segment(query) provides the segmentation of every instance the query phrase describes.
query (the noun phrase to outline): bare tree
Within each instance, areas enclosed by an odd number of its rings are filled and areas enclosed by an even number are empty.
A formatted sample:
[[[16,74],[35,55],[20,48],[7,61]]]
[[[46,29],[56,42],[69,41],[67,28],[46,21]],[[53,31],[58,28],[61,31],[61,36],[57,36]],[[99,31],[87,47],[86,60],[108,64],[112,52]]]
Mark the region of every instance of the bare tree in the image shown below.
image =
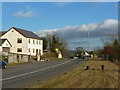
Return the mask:
[[[112,34],[105,37],[108,37],[103,39],[102,39],[104,44],[104,48],[101,50],[101,55],[102,53],[105,57],[106,55],[106,59],[114,59],[115,63],[118,58],[118,50],[120,46],[119,43],[118,39],[118,35]]]

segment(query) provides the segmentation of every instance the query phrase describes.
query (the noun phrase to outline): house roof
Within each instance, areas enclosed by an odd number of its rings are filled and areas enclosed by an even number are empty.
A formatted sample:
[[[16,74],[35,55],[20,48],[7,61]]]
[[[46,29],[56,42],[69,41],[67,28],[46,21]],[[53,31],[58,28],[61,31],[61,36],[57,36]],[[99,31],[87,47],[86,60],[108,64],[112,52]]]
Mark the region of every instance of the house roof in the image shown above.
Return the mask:
[[[6,40],[8,39],[0,39],[0,46],[2,46],[2,45],[5,41]]]
[[[2,44],[8,39],[0,39],[0,46],[2,46]]]
[[[21,34],[27,38],[40,39],[41,41],[41,38],[31,31],[26,30],[14,27],[11,27]]]

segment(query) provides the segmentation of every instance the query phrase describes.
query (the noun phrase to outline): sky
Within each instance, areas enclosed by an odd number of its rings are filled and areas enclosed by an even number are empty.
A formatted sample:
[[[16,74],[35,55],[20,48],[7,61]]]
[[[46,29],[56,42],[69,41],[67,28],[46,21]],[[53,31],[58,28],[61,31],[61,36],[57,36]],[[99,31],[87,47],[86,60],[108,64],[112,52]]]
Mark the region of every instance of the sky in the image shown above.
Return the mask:
[[[5,2],[119,2],[119,0],[0,0],[0,1]]]
[[[87,36],[88,30],[90,33],[90,48],[92,51],[95,47],[102,46],[101,38],[107,35],[108,34],[112,34],[117,33],[118,13],[118,3],[116,2],[2,2],[2,28],[1,30],[5,31],[11,28],[11,27],[15,27],[24,29],[32,31],[38,35],[40,36],[44,36],[46,32],[52,33],[50,32],[56,32],[57,34],[68,42],[68,45],[69,49],[75,49],[75,48],[80,46],[86,48],[84,49],[88,49],[88,40]]]

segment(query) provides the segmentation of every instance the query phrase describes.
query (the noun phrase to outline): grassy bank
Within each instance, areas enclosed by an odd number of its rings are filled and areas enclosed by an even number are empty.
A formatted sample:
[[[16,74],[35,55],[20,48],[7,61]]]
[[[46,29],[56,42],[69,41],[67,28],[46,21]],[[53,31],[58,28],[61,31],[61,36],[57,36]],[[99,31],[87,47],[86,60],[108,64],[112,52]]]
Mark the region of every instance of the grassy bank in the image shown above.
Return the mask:
[[[94,60],[90,60],[88,61],[79,67],[74,69],[73,70],[58,77],[45,82],[36,84],[37,85],[32,86],[32,88],[117,88],[118,86],[118,66],[115,64],[108,61]],[[105,70],[101,70],[101,65],[104,65],[105,66]],[[90,70],[85,70],[86,66],[90,66]]]

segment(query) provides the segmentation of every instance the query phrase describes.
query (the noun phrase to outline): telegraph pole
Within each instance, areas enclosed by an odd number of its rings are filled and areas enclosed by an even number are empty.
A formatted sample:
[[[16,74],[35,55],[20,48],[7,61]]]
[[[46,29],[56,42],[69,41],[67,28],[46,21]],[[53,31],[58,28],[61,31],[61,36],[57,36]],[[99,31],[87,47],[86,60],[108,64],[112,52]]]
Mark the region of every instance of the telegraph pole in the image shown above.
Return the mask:
[[[90,33],[88,29],[88,52],[90,49],[90,39],[89,41],[90,37]]]

